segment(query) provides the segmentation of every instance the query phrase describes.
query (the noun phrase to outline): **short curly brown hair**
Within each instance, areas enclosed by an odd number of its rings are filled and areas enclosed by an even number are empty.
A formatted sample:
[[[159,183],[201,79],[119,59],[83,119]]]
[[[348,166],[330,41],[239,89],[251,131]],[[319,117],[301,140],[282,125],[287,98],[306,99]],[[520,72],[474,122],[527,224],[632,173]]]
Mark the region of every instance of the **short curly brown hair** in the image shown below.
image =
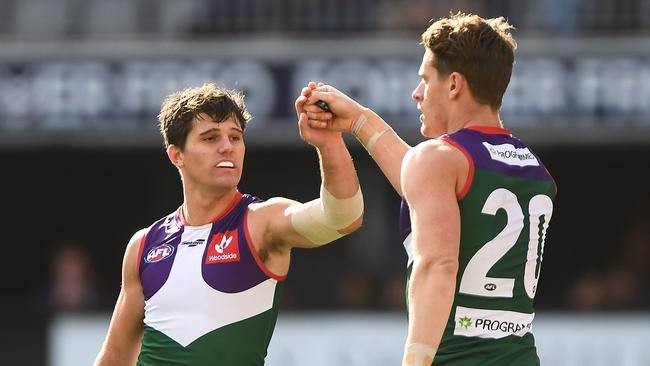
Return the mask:
[[[434,66],[441,75],[448,75],[452,72],[460,72],[467,80],[472,94],[478,102],[490,105],[493,109],[497,110],[501,107],[502,99],[511,77],[514,60],[514,51],[517,45],[510,32],[515,28],[502,17],[490,19],[485,19],[479,16],[460,12],[434,22],[422,35],[422,44],[433,52],[435,56]]]
[[[215,122],[221,122],[230,117],[235,118],[243,131],[252,118],[245,105],[243,94],[239,91],[222,88],[212,83],[208,83],[198,87],[188,88],[170,95],[165,98],[158,117],[160,132],[163,137],[165,146],[175,145],[182,150],[185,146],[186,138],[194,123],[196,117],[200,114],[205,114],[211,117]]]

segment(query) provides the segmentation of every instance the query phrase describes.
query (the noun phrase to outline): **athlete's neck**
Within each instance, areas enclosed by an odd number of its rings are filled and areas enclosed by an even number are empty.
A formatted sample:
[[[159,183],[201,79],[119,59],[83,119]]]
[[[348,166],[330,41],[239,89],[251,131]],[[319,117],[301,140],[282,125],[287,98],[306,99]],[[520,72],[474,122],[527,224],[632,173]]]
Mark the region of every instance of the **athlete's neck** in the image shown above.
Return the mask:
[[[478,105],[468,106],[462,110],[458,111],[455,116],[451,116],[449,125],[448,126],[448,133],[452,133],[466,127],[477,126],[496,127],[501,128],[503,127],[501,123],[499,113],[487,105]]]
[[[199,226],[210,223],[224,214],[226,210],[230,209],[234,200],[237,196],[238,192],[236,188],[220,194],[212,194],[196,191],[184,191],[184,202],[181,208],[183,217],[186,225],[193,226]]]

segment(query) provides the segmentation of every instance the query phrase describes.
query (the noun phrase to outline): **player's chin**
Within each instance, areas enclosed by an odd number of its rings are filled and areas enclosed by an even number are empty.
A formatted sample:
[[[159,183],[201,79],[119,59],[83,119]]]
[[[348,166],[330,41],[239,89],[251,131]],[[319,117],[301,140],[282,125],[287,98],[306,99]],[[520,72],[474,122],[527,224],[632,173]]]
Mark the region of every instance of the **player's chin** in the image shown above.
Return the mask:
[[[429,137],[430,132],[426,125],[424,124],[423,123],[420,127],[420,131],[421,135],[425,137]]]
[[[241,175],[236,172],[232,172],[232,174],[223,174],[219,176],[213,178],[211,184],[216,188],[230,188],[237,187],[240,181]]]
[[[420,130],[421,134],[425,137],[430,138],[437,138],[447,132],[445,132],[438,128],[433,128],[429,127],[425,124],[422,124]]]

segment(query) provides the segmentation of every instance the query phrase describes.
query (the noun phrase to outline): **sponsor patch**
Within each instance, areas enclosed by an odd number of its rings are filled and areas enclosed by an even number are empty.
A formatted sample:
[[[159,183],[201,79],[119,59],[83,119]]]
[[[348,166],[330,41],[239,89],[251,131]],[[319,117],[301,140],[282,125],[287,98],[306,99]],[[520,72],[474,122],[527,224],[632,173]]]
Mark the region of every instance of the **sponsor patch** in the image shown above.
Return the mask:
[[[215,234],[209,245],[205,264],[212,264],[239,261],[240,259],[240,255],[238,241],[237,229]]]
[[[173,254],[174,247],[168,244],[162,244],[150,249],[145,258],[145,262],[152,263],[159,262],[169,257]]]
[[[534,317],[534,313],[530,314],[510,311],[492,310],[468,308],[457,306],[456,310],[454,335],[484,338],[498,339],[513,335],[521,337],[527,333],[532,332],[532,322]]]
[[[511,144],[507,144],[493,145],[487,142],[483,142],[484,147],[486,148],[493,160],[499,161],[509,165],[520,166],[522,167],[527,166],[539,166],[539,163],[536,157],[532,154],[528,148],[516,148]]]
[[[181,245],[185,245],[189,247],[194,247],[199,245],[203,245],[205,243],[205,239],[198,239],[196,240],[183,241],[181,244]]]

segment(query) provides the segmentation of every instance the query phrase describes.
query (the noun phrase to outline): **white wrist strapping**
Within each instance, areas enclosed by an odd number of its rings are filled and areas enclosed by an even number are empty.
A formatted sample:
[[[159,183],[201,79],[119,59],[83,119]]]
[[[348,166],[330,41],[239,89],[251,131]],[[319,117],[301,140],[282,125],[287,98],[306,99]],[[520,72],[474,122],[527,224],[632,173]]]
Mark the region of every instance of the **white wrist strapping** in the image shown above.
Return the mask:
[[[383,125],[372,122],[368,125],[372,132],[368,138],[365,145],[360,134],[362,129],[368,120],[365,114],[362,113],[359,117],[354,123],[352,127],[352,131],[353,135],[362,143],[370,155],[372,155],[372,151],[374,146],[381,136],[385,133],[391,130],[390,126]],[[369,131],[365,133],[371,133]]]
[[[356,221],[363,214],[363,198],[360,188],[353,197],[341,199],[335,197],[321,184],[320,198],[302,204],[290,206],[285,212],[291,215],[291,222],[296,232],[303,236],[314,244],[319,245],[326,244],[343,236],[338,230],[344,229]]]
[[[367,117],[362,113],[359,117],[354,123],[351,131],[355,137],[359,138],[359,133],[361,129],[366,122],[367,121]]]
[[[368,153],[372,155],[372,150],[375,144],[383,134],[391,130],[391,128],[388,128],[381,131],[373,133],[373,134],[368,141],[366,147]]]
[[[430,366],[432,362],[436,352],[436,348],[422,343],[412,343],[405,346],[404,357],[403,361],[402,366]]]

